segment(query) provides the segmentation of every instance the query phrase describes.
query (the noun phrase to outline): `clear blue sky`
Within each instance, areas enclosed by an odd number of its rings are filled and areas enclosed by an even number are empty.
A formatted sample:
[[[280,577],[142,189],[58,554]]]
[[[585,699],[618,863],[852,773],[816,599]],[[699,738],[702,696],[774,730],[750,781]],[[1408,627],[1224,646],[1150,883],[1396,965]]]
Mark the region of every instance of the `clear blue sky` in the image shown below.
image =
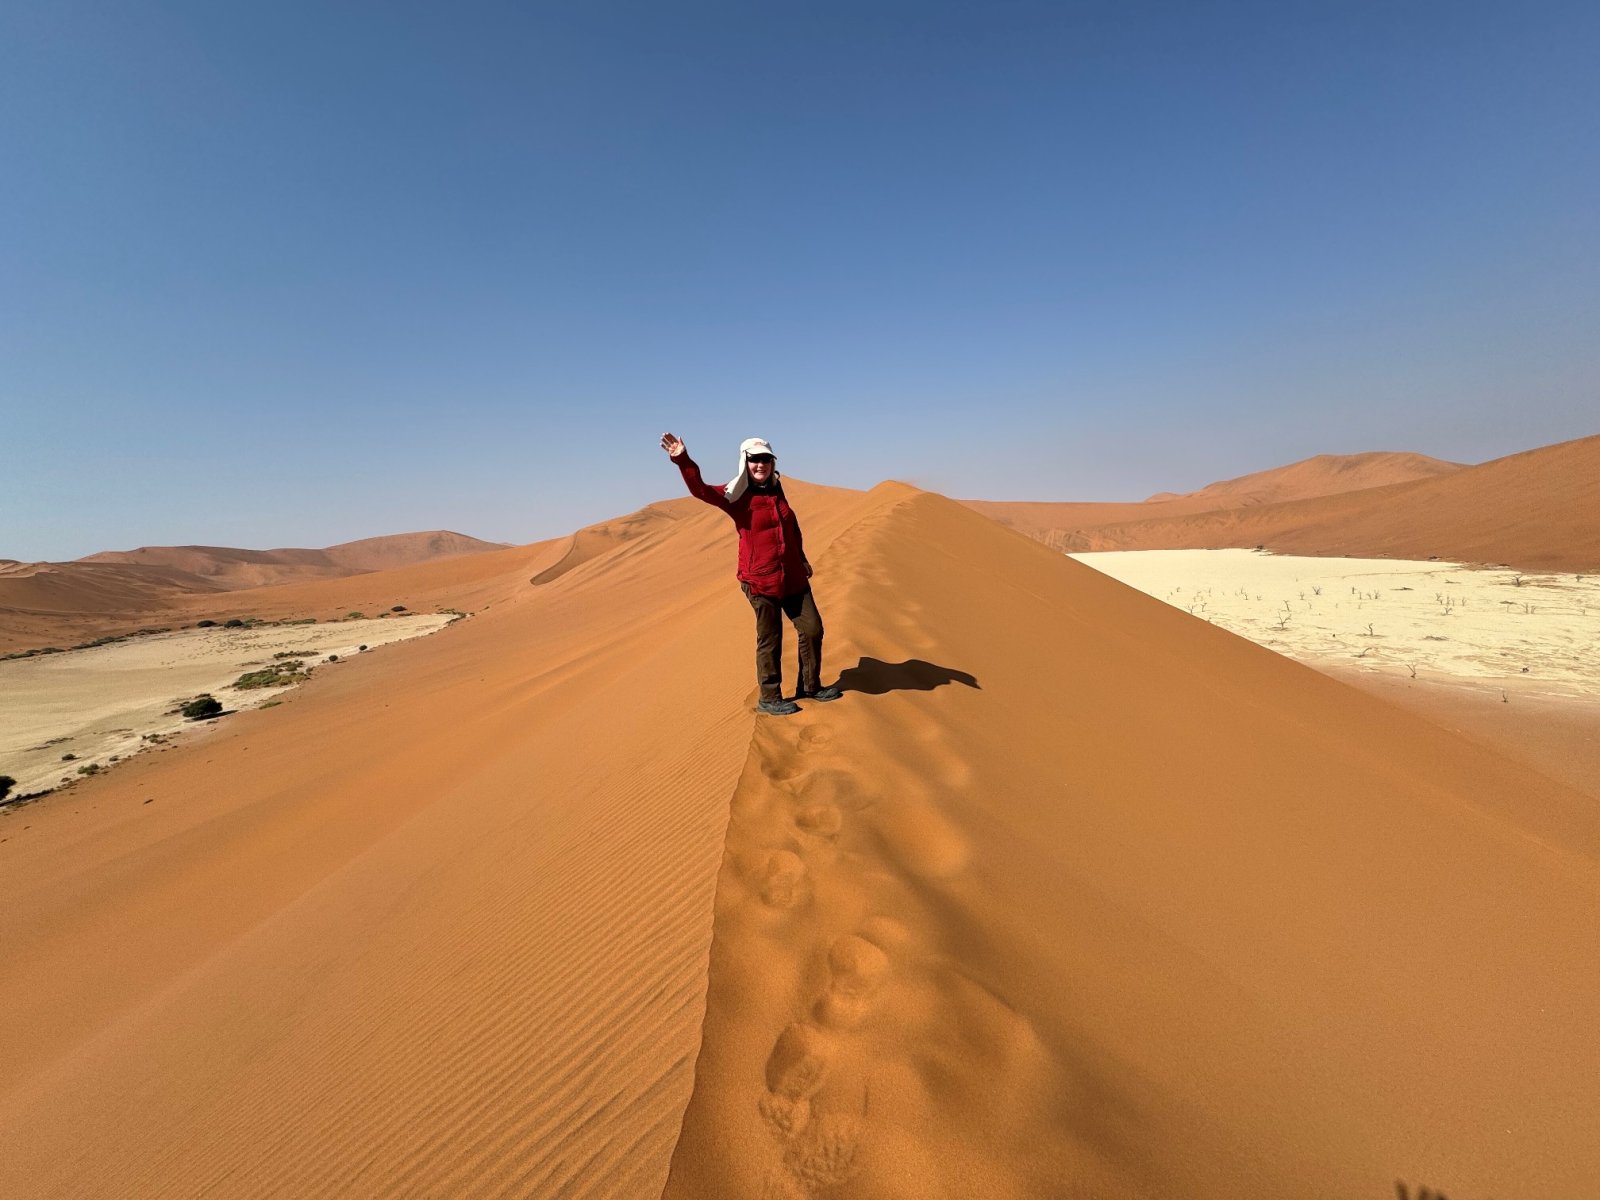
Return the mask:
[[[1471,462],[1600,430],[1600,5],[1585,3],[767,3],[128,3],[11,0],[0,22],[0,557],[57,559],[141,544],[316,545],[436,526],[509,542],[552,536],[680,491],[656,439],[668,427],[719,477],[743,436],[769,437],[791,475],[857,487],[896,477],[962,497],[1132,500],[1323,453],[1402,448]]]

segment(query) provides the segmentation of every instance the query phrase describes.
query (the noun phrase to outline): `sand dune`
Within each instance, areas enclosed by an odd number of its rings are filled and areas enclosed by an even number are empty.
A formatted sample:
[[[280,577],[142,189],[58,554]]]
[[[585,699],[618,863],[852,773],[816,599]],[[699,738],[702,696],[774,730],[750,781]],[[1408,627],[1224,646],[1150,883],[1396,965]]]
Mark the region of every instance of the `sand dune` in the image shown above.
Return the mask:
[[[1150,497],[1149,503],[1177,499],[1216,501],[1210,507],[1240,507],[1332,495],[1448,474],[1461,469],[1464,465],[1410,452],[1370,452],[1347,455],[1319,455],[1288,465],[1213,483],[1195,492],[1179,495],[1163,493]]]
[[[76,561],[84,563],[114,563],[165,567],[201,578],[224,588],[256,587],[321,578],[340,577],[354,572],[383,570],[500,549],[504,546],[448,531],[427,531],[362,539],[321,549],[284,548],[261,551],[209,546],[176,546],[142,547],[135,550],[100,552]]]
[[[1586,800],[1389,707],[995,530],[946,500],[908,494],[900,505],[835,542],[824,565],[847,583],[834,607],[839,660],[872,659],[857,677],[873,691],[786,723],[759,724],[733,804],[717,908],[705,1038],[669,1197],[776,1196],[1354,1196],[1391,1194],[1397,1177],[1464,1195],[1582,1196],[1600,1169],[1587,1129],[1600,1047],[1593,1032],[1597,816]]]
[[[1192,493],[1159,493],[1142,502],[1058,502],[969,500],[961,502],[1006,526],[1046,540],[1059,531],[1076,531],[1140,521],[1165,520],[1215,511],[1330,495],[1439,475],[1460,468],[1458,464],[1405,452],[1373,452],[1351,455],[1321,455],[1303,461],[1215,483]]]
[[[1429,557],[1539,569],[1590,572],[1600,570],[1600,435],[1537,449],[1438,476],[1309,499],[1195,512],[1165,506],[1197,503],[1195,497],[1165,502],[1162,510],[1103,512],[1105,506],[968,504],[1061,551],[1266,547],[1281,553],[1425,559]]]
[[[1483,748],[1146,597],[942,498],[890,483],[863,495],[793,483],[845,699],[787,720],[753,719],[748,607],[732,584],[733,534],[710,508],[677,500],[552,543],[224,598],[262,611],[467,596],[474,619],[314,679],[288,702],[0,819],[1,1001],[10,1019],[0,1030],[0,1193],[9,1196],[498,1196],[847,1197],[1392,1196],[1396,1178],[1461,1196],[1584,1197],[1600,1166],[1591,1131],[1600,1006],[1591,984],[1600,940],[1600,817],[1588,799]]]
[[[64,647],[109,634],[126,634],[142,627],[167,627],[193,611],[210,616],[211,598],[186,606],[184,595],[212,598],[219,592],[272,588],[288,584],[342,579],[367,572],[384,572],[472,555],[500,552],[507,548],[444,530],[365,539],[319,550],[287,549],[260,551],[201,546],[145,547],[133,551],[100,553],[66,563],[24,563],[0,559],[0,653],[54,645]],[[236,602],[216,601],[216,612],[228,616],[247,614]]]
[[[538,587],[528,583],[560,546],[521,548],[395,571],[383,595],[449,594],[478,600],[473,620],[316,677],[279,708],[235,717],[197,745],[145,757],[0,820],[5,1084],[0,1113],[0,1195],[648,1196],[659,1194],[689,1088],[699,1032],[712,894],[728,805],[750,738],[749,608],[732,583],[732,536],[720,514],[685,500],[672,521]],[[792,486],[818,553],[860,495]],[[357,601],[369,577],[295,585],[285,605]]]
[[[83,564],[21,563],[0,570],[0,653],[55,646],[62,649],[108,634],[126,634],[144,627],[159,626],[167,619],[168,605],[181,595],[218,590],[201,579],[170,568],[121,564]]]
[[[341,571],[337,575],[250,588],[212,589],[197,575],[174,579],[175,568],[114,564],[32,564],[37,569],[0,577],[0,653],[52,645],[63,647],[108,634],[124,634],[143,628],[174,628],[201,620],[253,617],[264,619],[340,618],[355,610],[374,616],[399,604],[411,609],[476,608],[511,595],[526,581],[526,569],[541,567],[552,552],[559,553],[560,540],[523,547],[505,547],[379,571]]]

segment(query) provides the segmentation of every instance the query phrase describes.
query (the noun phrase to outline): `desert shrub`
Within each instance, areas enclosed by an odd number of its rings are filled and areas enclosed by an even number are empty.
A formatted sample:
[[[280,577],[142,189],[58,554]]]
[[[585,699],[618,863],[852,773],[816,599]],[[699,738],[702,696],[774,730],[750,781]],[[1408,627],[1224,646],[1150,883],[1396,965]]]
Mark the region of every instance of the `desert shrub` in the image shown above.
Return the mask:
[[[288,651],[275,652],[273,656],[276,659],[287,659],[296,658],[301,659],[315,657],[317,652],[313,650],[294,650]]]
[[[218,715],[223,711],[221,703],[208,694],[189,701],[182,706],[180,711],[183,716],[190,719],[202,719]]]
[[[303,680],[309,677],[308,673],[302,670],[303,662],[297,659],[276,663],[264,669],[243,674],[235,682],[233,686],[240,689],[286,686]]]
[[[67,752],[61,756],[61,761],[66,762],[76,760],[78,756],[72,752]]]
[[[242,619],[236,618],[227,620],[224,624],[224,628],[242,628],[245,623]]]
[[[16,784],[16,780],[12,777],[8,775],[0,775],[0,801],[4,801]]]
[[[346,619],[352,620],[359,619],[365,619],[363,611],[351,611],[346,614]]]
[[[336,654],[331,654],[327,656],[326,661],[330,663],[338,661],[340,655]]]
[[[98,763],[88,763],[77,768],[77,773],[82,776],[91,776],[99,773],[102,769]]]
[[[362,644],[358,646],[358,652],[365,652],[369,648],[367,644]]]
[[[218,622],[212,619],[204,619],[197,622],[195,628],[207,628],[217,626]]]
[[[406,606],[402,605],[394,605],[390,611],[394,613],[402,613],[407,611]]]

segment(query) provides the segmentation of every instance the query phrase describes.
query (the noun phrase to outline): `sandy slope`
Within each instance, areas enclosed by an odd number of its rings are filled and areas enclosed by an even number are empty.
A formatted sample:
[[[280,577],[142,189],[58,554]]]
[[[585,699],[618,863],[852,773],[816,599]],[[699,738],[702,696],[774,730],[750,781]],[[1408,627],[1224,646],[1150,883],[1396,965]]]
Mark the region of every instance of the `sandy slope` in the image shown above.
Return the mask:
[[[1584,794],[1600,806],[1600,696],[1578,699],[1506,692],[1396,674],[1376,674],[1349,667],[1323,668],[1335,677],[1422,716]]]
[[[1600,572],[1600,435],[1528,451],[1443,475],[1333,495],[1270,504],[1178,511],[1177,505],[1193,505],[1203,493],[1131,511],[1128,505],[1120,512],[1081,511],[1074,505],[1006,505],[971,502],[971,506],[1060,550],[1079,551],[1252,547],[1260,544],[1279,553],[1452,560],[1504,564],[1529,569]]]
[[[871,657],[840,704],[758,729],[734,802],[718,895],[705,1037],[668,1197],[1393,1196],[1396,1178],[1466,1196],[1584,1197],[1600,1170],[1591,1124],[1600,1048],[1592,967],[1600,950],[1600,813],[1584,798],[1406,714],[1103,578],[940,498],[906,492],[902,503],[838,539],[821,565],[850,583],[832,610],[838,660]]]
[[[527,582],[565,548],[541,546],[415,568],[410,586],[477,590],[488,609],[428,639],[386,649],[312,681],[280,708],[236,717],[204,743],[150,756],[0,820],[0,1000],[8,1019],[0,1027],[0,1196],[632,1196],[658,1194],[687,1096],[700,1024],[712,891],[730,795],[749,744],[749,608],[732,583],[733,533],[719,513],[687,501],[655,507],[642,534],[537,588]],[[818,550],[856,494],[792,487]],[[474,575],[500,557],[498,579]]]
[[[677,500],[546,545],[226,598],[263,614],[469,598],[473,619],[315,679],[280,708],[238,717],[203,743],[151,756],[0,820],[1,1196],[539,1196],[841,1198],[1391,1196],[1395,1178],[1465,1196],[1582,1197],[1600,1170],[1592,1123],[1600,1017],[1592,970],[1600,949],[1600,818],[1590,801],[1509,760],[1150,599],[943,499],[893,484],[860,495],[793,483],[845,699],[784,721],[752,719],[748,607],[731,584],[732,535],[719,513]]]

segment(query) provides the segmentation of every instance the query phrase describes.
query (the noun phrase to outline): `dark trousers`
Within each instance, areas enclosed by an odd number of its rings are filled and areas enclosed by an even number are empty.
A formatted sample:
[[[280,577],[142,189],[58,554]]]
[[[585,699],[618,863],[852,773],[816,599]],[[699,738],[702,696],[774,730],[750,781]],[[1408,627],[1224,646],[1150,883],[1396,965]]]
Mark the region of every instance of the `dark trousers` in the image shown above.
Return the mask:
[[[787,616],[794,624],[798,645],[799,693],[815,693],[820,687],[823,625],[810,588],[782,599],[754,594],[748,584],[741,584],[754,611],[756,626],[756,664],[761,699],[765,701],[782,699],[782,665],[783,617]]]

